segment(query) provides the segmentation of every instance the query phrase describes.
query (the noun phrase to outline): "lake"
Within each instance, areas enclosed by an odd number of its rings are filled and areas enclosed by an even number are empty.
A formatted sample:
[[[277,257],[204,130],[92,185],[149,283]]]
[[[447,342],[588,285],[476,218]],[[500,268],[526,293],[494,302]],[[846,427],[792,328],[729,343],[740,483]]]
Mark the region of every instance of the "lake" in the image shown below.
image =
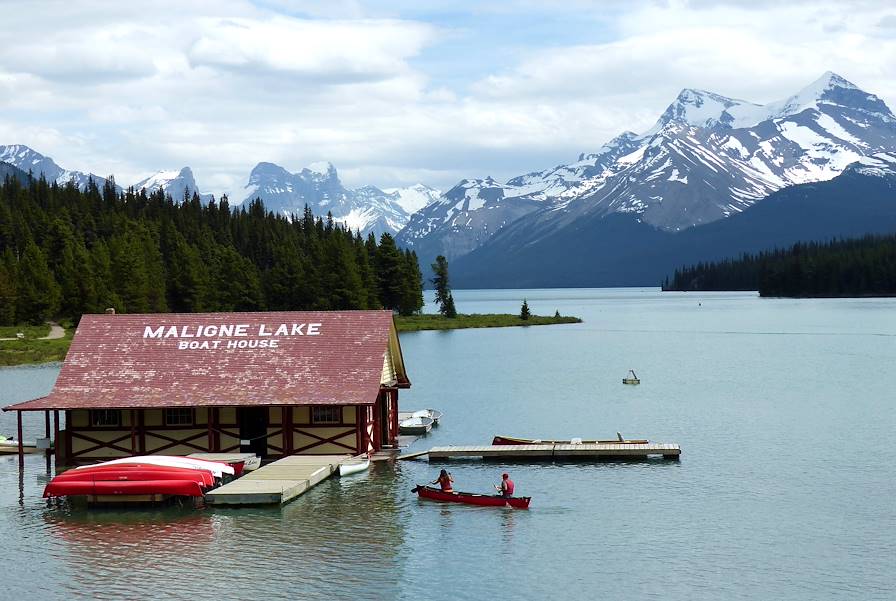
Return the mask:
[[[416,451],[440,444],[486,444],[494,434],[547,438],[613,437],[618,430],[627,437],[682,444],[682,461],[550,464],[450,462],[457,489],[487,492],[509,470],[520,494],[534,497],[529,512],[440,504],[418,500],[410,488],[436,476],[441,464],[413,461],[377,465],[367,474],[328,481],[284,508],[93,510],[49,507],[40,496],[48,477],[42,456],[28,457],[23,475],[15,457],[0,457],[0,536],[5,552],[2,592],[10,598],[162,598],[439,599],[480,600],[488,596],[523,599],[896,599],[896,469],[890,445],[896,425],[893,388],[896,372],[896,299],[763,299],[752,293],[662,293],[655,289],[454,291],[460,312],[517,312],[524,297],[535,314],[577,314],[584,324],[401,334],[401,344],[413,387],[399,396],[402,408],[436,407],[444,412],[443,424],[411,448]],[[0,369],[0,403],[4,405],[48,393],[59,366]],[[27,415],[26,439],[42,433],[43,415]],[[15,415],[1,414],[0,433],[14,433]],[[625,387],[620,380],[633,367],[642,385]]]

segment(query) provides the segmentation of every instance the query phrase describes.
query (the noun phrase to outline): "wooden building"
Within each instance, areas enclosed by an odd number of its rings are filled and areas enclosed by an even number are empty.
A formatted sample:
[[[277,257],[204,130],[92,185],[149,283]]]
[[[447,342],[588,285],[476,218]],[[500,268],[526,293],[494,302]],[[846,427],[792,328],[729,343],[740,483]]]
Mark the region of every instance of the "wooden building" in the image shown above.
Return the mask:
[[[85,315],[81,320],[53,390],[48,396],[3,408],[7,411],[23,411],[45,411],[48,436],[51,413],[54,418],[57,461],[73,463],[141,454],[183,455],[195,452],[253,452],[267,458],[296,454],[358,454],[397,444],[398,429],[398,390],[410,387],[391,311],[339,311],[335,312],[296,312],[116,315]],[[65,412],[65,428],[59,431],[59,412]]]

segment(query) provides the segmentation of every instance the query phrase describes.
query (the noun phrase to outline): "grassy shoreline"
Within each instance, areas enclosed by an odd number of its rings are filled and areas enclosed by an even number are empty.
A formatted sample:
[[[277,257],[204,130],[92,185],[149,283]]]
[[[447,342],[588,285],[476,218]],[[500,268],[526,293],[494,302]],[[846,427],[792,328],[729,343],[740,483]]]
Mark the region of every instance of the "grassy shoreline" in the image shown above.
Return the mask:
[[[45,363],[62,361],[65,357],[75,330],[70,323],[65,323],[65,336],[58,339],[43,340],[37,339],[48,334],[50,330],[49,325],[0,327],[0,338],[15,337],[19,331],[26,335],[21,339],[0,341],[0,367]]]
[[[442,330],[480,328],[511,327],[582,323],[581,318],[568,316],[540,316],[532,315],[526,320],[522,320],[518,315],[506,314],[458,314],[455,318],[449,319],[441,315],[426,314],[411,316],[396,316],[395,320],[398,332],[408,332],[426,330]]]
[[[66,329],[64,338],[49,340],[37,339],[48,334],[49,325],[0,327],[0,338],[8,337],[15,338],[17,332],[25,333],[25,338],[12,340],[0,340],[0,367],[58,362],[64,360],[75,330],[70,324],[66,324]],[[577,323],[582,322],[580,318],[568,316],[530,316],[528,320],[521,320],[518,315],[504,314],[460,314],[455,318],[449,319],[439,315],[426,314],[411,316],[396,316],[395,320],[398,332],[409,332],[425,330],[443,330],[481,328],[532,326]]]

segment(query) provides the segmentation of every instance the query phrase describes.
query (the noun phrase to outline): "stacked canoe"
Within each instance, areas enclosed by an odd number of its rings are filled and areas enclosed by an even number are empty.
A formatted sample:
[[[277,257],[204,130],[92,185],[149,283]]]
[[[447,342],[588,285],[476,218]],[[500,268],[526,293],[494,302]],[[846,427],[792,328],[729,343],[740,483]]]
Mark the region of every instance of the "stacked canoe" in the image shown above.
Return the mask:
[[[43,497],[80,496],[126,500],[134,500],[138,497],[162,498],[175,496],[182,497],[202,497],[206,492],[219,485],[225,477],[234,476],[243,467],[218,462],[182,457],[156,456],[137,456],[110,461],[94,465],[84,466],[69,470],[53,478],[44,490]]]

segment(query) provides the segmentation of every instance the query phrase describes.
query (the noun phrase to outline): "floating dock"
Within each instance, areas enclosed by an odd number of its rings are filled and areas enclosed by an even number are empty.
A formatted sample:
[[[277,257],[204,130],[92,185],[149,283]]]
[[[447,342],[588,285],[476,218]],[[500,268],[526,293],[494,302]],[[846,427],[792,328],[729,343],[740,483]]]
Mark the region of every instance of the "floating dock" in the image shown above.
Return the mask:
[[[660,443],[631,444],[603,443],[584,443],[582,444],[538,444],[516,445],[458,446],[435,447],[426,452],[413,453],[405,458],[427,454],[430,460],[472,457],[480,457],[484,459],[504,459],[511,460],[530,459],[534,461],[560,459],[619,459],[646,458],[650,456],[661,456],[667,459],[679,460],[681,452],[679,444]]]
[[[339,464],[354,458],[350,455],[292,455],[273,462],[243,476],[206,494],[206,501],[215,505],[282,505],[293,500],[338,471]]]

